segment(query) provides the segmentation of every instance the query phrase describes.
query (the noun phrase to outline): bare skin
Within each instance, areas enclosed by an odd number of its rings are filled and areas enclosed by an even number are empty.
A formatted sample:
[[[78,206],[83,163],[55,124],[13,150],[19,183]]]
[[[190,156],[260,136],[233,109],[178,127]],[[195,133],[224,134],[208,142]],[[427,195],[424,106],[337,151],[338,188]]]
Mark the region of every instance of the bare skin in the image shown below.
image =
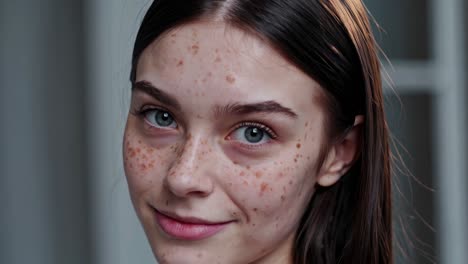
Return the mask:
[[[152,44],[141,55],[137,69],[137,83],[147,88],[134,88],[124,139],[124,164],[132,201],[156,257],[160,263],[292,263],[291,257],[294,234],[305,207],[314,192],[316,184],[333,185],[348,168],[356,154],[357,132],[352,130],[342,143],[332,146],[323,165],[319,168],[317,162],[321,148],[327,138],[324,134],[325,109],[320,103],[322,88],[313,80],[284,59],[268,45],[258,38],[219,22],[186,24],[167,33]],[[229,222],[224,229],[212,236],[198,240],[177,239],[164,232],[155,219],[156,210],[184,217],[195,217],[215,222]],[[164,94],[150,92],[152,85]]]

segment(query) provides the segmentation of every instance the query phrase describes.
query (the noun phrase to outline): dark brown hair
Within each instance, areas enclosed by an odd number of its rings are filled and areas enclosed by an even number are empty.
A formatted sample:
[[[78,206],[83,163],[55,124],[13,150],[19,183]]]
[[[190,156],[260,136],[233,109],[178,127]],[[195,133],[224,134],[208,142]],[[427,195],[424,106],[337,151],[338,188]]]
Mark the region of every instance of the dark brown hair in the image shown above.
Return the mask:
[[[168,30],[189,22],[204,19],[221,18],[226,23],[254,34],[265,40],[284,57],[324,87],[330,116],[326,127],[331,139],[353,126],[356,115],[363,115],[365,120],[362,132],[361,155],[346,175],[332,187],[318,187],[303,215],[296,236],[293,255],[295,263],[375,263],[392,264],[391,180],[387,125],[385,120],[380,72],[376,46],[365,7],[361,0],[194,0],[156,0],[149,8],[139,30],[134,47],[130,80],[134,84],[137,63],[143,50]]]

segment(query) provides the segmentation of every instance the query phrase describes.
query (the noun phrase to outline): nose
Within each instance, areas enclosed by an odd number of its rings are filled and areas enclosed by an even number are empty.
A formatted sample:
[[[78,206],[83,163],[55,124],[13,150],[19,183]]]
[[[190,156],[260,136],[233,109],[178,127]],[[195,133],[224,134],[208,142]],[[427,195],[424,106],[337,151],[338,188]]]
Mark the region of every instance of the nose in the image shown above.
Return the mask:
[[[167,175],[165,179],[165,184],[167,189],[176,196],[184,198],[196,196],[197,197],[207,197],[213,190],[213,184],[210,172],[210,166],[207,159],[207,141],[203,141],[202,137],[189,136],[181,150],[177,154],[176,158],[170,167]]]

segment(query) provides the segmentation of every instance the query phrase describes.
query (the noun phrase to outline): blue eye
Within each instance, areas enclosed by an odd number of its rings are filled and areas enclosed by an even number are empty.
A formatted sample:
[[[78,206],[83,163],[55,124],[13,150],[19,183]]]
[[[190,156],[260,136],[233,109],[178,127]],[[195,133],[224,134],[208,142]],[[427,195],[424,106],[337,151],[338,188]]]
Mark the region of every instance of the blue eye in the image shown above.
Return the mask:
[[[270,129],[262,125],[258,124],[241,124],[231,135],[232,138],[238,141],[248,143],[246,144],[258,145],[270,141],[274,136]]]
[[[153,126],[155,127],[170,128],[177,128],[177,124],[172,116],[169,112],[161,110],[155,109],[152,109],[144,111],[144,116],[147,121]]]

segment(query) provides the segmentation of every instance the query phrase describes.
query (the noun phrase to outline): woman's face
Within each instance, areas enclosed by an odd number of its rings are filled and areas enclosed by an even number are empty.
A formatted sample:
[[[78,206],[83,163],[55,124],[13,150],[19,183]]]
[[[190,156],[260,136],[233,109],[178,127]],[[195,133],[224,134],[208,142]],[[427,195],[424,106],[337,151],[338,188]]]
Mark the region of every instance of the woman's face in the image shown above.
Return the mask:
[[[221,23],[200,23],[184,25],[164,35],[146,49],[141,56],[137,67],[136,84],[132,91],[131,108],[128,117],[123,148],[125,169],[132,201],[155,255],[160,263],[283,263],[289,261],[295,232],[306,205],[312,196],[317,178],[320,172],[317,162],[324,140],[324,109],[319,103],[321,89],[317,83],[280,56],[277,52],[259,38]]]

